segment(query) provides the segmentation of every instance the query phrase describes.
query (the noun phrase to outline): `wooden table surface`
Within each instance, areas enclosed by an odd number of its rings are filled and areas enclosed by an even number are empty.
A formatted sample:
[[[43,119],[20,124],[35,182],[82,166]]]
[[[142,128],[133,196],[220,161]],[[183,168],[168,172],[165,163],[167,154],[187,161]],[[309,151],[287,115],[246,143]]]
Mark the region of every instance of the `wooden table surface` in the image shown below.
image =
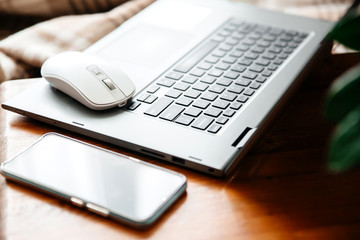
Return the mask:
[[[153,159],[54,127],[1,109],[0,114],[1,161],[10,158],[34,142],[43,134],[52,131],[61,133],[123,153],[128,154],[184,174],[188,180],[187,194],[180,199],[153,227],[145,231],[138,231],[72,206],[64,202],[33,191],[0,178],[0,239],[141,239],[145,238],[160,239],[328,239],[360,239],[360,169],[356,168],[341,174],[329,174],[326,168],[326,147],[332,128],[321,116],[321,108],[326,90],[333,79],[341,72],[359,61],[359,55],[334,55],[323,59],[304,81],[301,87],[291,99],[261,138],[254,146],[232,175],[226,178],[219,179]],[[29,80],[7,82],[0,86],[1,103],[34,82]]]

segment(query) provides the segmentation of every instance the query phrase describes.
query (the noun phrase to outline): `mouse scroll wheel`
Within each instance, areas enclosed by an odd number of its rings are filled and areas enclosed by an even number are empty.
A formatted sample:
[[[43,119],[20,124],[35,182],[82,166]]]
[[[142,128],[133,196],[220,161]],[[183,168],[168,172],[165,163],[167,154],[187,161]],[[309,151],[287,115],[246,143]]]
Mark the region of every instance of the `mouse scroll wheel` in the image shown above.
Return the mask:
[[[107,87],[111,90],[117,89],[116,88],[116,87],[112,81],[110,79],[106,78],[107,79],[102,80]]]

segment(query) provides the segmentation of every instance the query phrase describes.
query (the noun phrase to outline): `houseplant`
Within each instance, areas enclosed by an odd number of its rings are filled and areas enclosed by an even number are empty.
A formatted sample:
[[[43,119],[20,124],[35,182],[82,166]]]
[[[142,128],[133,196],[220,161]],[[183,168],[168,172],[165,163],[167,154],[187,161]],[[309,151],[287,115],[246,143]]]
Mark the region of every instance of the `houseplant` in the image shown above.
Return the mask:
[[[360,161],[360,64],[345,72],[331,85],[325,105],[324,110],[324,117],[337,124],[330,143],[328,157],[330,170],[338,172],[346,169],[359,163]],[[338,23],[331,32],[328,37],[344,45],[349,48],[360,51],[360,16],[355,8],[349,14]]]

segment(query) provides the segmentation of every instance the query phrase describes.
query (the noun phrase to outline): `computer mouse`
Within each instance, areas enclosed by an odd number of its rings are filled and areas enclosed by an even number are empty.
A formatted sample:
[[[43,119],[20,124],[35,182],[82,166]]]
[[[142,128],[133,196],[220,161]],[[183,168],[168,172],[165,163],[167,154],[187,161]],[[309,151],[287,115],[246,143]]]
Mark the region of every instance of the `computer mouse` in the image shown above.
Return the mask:
[[[129,77],[121,70],[119,66],[89,54],[81,52],[70,51],[61,53],[50,58],[45,61],[41,68],[41,76],[45,79],[54,87],[80,102],[87,107],[94,110],[105,110],[116,106],[120,107],[124,106],[127,102],[135,93],[135,86]]]

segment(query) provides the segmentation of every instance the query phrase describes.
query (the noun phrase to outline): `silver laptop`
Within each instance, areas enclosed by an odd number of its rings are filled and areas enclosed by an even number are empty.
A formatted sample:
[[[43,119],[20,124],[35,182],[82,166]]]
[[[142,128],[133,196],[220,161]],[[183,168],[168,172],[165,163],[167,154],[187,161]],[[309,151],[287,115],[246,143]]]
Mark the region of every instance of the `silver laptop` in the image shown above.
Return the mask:
[[[322,46],[322,41],[333,25],[332,23],[269,11],[254,6],[222,0],[159,0],[86,50],[87,52],[115,63],[135,81],[137,93],[126,107],[99,112],[90,110],[64,94],[54,89],[43,79],[13,98],[2,104],[4,108],[35,119],[170,162],[216,176],[221,176],[230,173],[262,130],[274,111],[296,85],[298,78]]]

